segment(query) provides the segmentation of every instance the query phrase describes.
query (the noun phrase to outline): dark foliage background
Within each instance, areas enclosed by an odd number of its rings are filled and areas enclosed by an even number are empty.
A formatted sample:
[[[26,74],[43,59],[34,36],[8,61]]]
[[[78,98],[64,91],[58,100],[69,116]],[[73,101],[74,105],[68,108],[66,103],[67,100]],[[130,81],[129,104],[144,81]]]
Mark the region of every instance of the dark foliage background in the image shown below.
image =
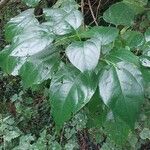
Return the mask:
[[[137,125],[135,129],[128,138],[122,145],[118,145],[108,137],[107,133],[100,128],[88,129],[86,127],[87,118],[86,114],[86,110],[83,110],[79,113],[67,123],[59,135],[55,134],[54,123],[50,113],[50,109],[48,99],[48,83],[46,82],[39,86],[34,89],[23,89],[21,80],[19,76],[15,77],[4,74],[0,69],[0,123],[0,149],[11,150],[32,150],[30,149],[39,150],[57,150],[61,149],[61,147],[65,150],[71,150],[75,149],[86,150],[100,150],[98,149],[107,150],[150,150],[150,110],[149,112],[150,104],[150,95],[146,96],[146,101],[142,108],[142,112],[138,121]],[[84,15],[85,24],[90,26],[101,25],[106,25],[108,24],[101,19],[102,13],[107,9],[113,4],[121,0],[85,0],[83,5],[82,0],[78,0],[78,4],[81,6],[80,8]],[[4,38],[4,26],[10,19],[28,8],[26,5],[19,0],[10,0],[3,5],[0,10],[0,51],[4,48],[7,43]],[[145,29],[149,27],[150,22],[146,22],[144,13],[138,17],[135,25],[135,29],[144,32]],[[42,0],[35,10],[35,14],[38,15],[42,14],[42,8],[46,6],[46,7],[50,7],[54,5],[57,0]],[[95,22],[92,13],[96,18]],[[147,7],[149,8],[150,2],[149,2]],[[147,115],[144,115],[146,111]]]

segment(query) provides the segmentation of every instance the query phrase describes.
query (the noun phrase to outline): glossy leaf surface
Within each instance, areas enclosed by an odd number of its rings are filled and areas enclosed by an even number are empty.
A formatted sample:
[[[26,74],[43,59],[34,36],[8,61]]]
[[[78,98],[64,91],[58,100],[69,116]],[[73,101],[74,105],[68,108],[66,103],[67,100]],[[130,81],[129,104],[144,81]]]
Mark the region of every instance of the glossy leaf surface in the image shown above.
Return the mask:
[[[25,63],[20,69],[19,74],[21,75],[23,82],[24,86],[27,87],[32,87],[32,85],[35,85],[40,84],[44,81],[48,79],[52,78],[53,75],[57,70],[60,64],[59,54],[58,52],[51,54],[51,51],[49,51],[53,48],[51,47],[46,51],[45,51],[42,53],[37,54],[29,58]]]
[[[47,22],[48,20],[49,25],[48,25],[56,35],[62,35],[70,33],[76,30],[81,26],[83,19],[82,15],[79,10],[74,9],[74,8],[70,10],[71,9],[67,10],[62,8],[57,8],[53,9],[44,9],[44,13],[46,17]]]
[[[31,25],[30,28],[25,28],[27,27],[25,23],[20,21],[21,25],[16,23],[13,29],[15,30],[11,30],[11,27],[9,32],[11,32],[15,31],[15,35],[13,35],[12,43],[9,47],[4,49],[0,54],[0,58],[3,60],[0,63],[0,65],[4,71],[5,70],[7,71],[6,72],[13,75],[18,75],[19,73],[22,77],[25,86],[28,87],[32,86],[34,84],[39,84],[44,81],[51,77],[51,74],[52,76],[54,70],[56,70],[60,61],[59,56],[56,49],[56,53],[54,48],[51,44],[54,38],[54,36],[50,30],[45,26],[39,24]],[[25,14],[28,12],[23,12],[23,19]],[[17,18],[14,18],[19,21],[21,17]],[[54,55],[51,54],[55,53]],[[20,71],[21,68],[21,73]]]
[[[120,62],[114,66],[110,65],[105,68],[102,73],[99,82],[99,89],[100,95],[105,104],[109,106],[112,110],[112,111],[115,115],[119,116],[119,118],[126,122],[129,126],[133,128],[136,119],[138,115],[139,109],[144,97],[143,96],[144,92],[143,91],[143,81],[141,72],[133,65],[128,63]]]
[[[98,39],[100,44],[103,45],[109,44],[110,43],[114,41],[115,41],[115,40],[119,33],[119,30],[117,28],[111,27],[95,26],[97,27],[94,27],[82,33],[81,34],[80,36],[84,38],[92,38],[90,37],[94,38],[93,37]]]
[[[109,53],[110,54],[106,56],[105,59],[111,62],[116,63],[123,61],[131,63],[137,66],[139,66],[139,58],[136,56],[130,51],[123,48],[121,49],[113,50]]]
[[[13,38],[14,37],[17,35],[22,33],[22,31],[24,31],[32,26],[38,25],[39,24],[37,19],[35,18],[34,14],[34,10],[32,9],[28,9],[17,16],[13,18],[6,24],[5,31],[5,36],[7,41],[10,42],[11,42],[11,41]]]
[[[12,47],[12,51],[10,55],[12,56],[21,57],[28,57],[40,52],[41,52],[45,49],[51,44],[53,40],[53,36],[54,36],[49,29],[45,28],[47,27],[44,28],[40,25],[36,26],[33,26],[31,27],[27,30],[23,32],[22,33],[22,34],[15,36],[15,38],[13,40]]]
[[[57,72],[57,73],[52,80],[50,90],[50,98],[52,110],[52,113],[57,126],[61,126],[65,123],[64,122],[70,119],[71,115],[75,113],[87,104],[93,95],[95,91],[97,86],[97,81],[96,76],[93,72],[92,74],[86,73],[82,73],[76,69],[72,67],[66,67]]]
[[[69,59],[73,65],[81,71],[83,72],[85,71],[92,70],[97,66],[100,55],[100,45],[98,40],[96,39],[92,39],[84,42],[75,42],[68,46],[67,50],[66,48],[66,53]]]
[[[141,31],[142,24],[139,24],[138,19],[141,19],[144,27],[145,21],[148,22],[148,12],[146,8],[146,16],[140,15],[136,19],[136,15],[143,10],[148,0],[143,0],[139,2],[135,0],[125,0],[113,4],[103,13],[103,20],[100,17],[100,23],[107,26],[100,26],[92,27],[83,22],[83,15],[79,9],[78,1],[72,0],[59,0],[50,8],[43,8],[45,4],[40,1],[40,5],[38,5],[39,0],[22,0],[30,7],[41,6],[43,10],[43,14],[39,16],[34,15],[34,9],[30,9],[20,13],[21,14],[11,19],[7,24],[5,28],[5,34],[7,45],[0,53],[0,66],[3,71],[14,76],[18,75],[21,76],[23,87],[36,89],[39,85],[43,86],[50,87],[49,91],[44,92],[49,97],[51,113],[56,125],[57,129],[61,129],[65,122],[69,120],[74,115],[84,107],[84,111],[88,113],[83,117],[87,119],[84,123],[84,128],[86,123],[88,127],[104,127],[110,138],[116,140],[120,145],[128,135],[129,127],[133,129],[135,123],[139,113],[140,107],[144,99],[143,95],[147,95],[149,89],[150,77],[150,73],[149,69],[150,65],[150,29],[147,29],[143,36],[143,30]],[[131,5],[135,3],[139,5],[134,9]],[[143,86],[143,79],[146,84]],[[138,31],[134,31],[135,27]]]

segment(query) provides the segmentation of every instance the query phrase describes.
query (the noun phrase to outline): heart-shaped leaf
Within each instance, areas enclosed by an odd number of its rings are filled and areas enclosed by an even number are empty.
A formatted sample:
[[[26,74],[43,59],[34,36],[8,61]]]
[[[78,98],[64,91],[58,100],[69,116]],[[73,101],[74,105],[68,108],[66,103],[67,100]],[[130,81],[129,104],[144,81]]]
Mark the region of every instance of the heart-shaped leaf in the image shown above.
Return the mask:
[[[148,1],[149,0],[139,0],[141,1],[133,0],[123,0],[123,2],[127,5],[133,10],[134,10],[135,13],[138,14],[142,13],[144,10],[144,6],[147,5]]]
[[[134,12],[129,6],[122,2],[120,2],[115,4],[114,4],[107,9],[104,13],[103,15],[103,19],[107,22],[112,24],[119,25],[129,26],[133,25],[135,14]]]
[[[52,42],[54,38],[53,38],[54,36],[49,29],[45,27],[44,29],[42,25],[37,25],[39,26],[32,26],[27,30],[22,32],[22,34],[15,36],[15,39],[14,37],[11,47],[12,45],[12,51],[10,55],[12,56],[19,57],[28,57],[33,55],[42,51],[49,46]]]
[[[137,66],[139,66],[140,62],[139,64],[139,58],[136,56],[130,51],[123,48],[115,50],[113,50],[109,53],[110,54],[106,56],[105,59],[111,62],[116,63],[123,61],[131,63]]]
[[[7,41],[10,42],[12,41],[13,37],[14,37],[19,34],[21,34],[21,32],[25,30],[30,28],[32,26],[38,25],[39,23],[37,19],[35,18],[34,14],[34,10],[32,9],[28,9],[17,16],[13,18],[6,24],[5,29],[5,36]]]
[[[117,28],[111,27],[95,26],[97,27],[94,27],[80,34],[81,37],[84,38],[93,38],[93,37],[98,39],[100,44],[103,45],[109,44],[110,43],[114,41],[115,41],[115,40],[117,37],[119,33],[119,30]]]
[[[112,140],[115,141],[116,144],[121,145],[125,144],[126,140],[127,140],[130,130],[129,126],[123,121],[117,117],[112,116],[114,117],[111,119],[107,119],[107,120],[104,125],[104,129],[105,131]],[[112,115],[114,114],[109,114],[112,112],[108,113],[108,115]]]
[[[52,77],[52,75],[57,69],[59,65],[60,61],[59,55],[58,53],[58,49],[51,45],[54,36],[51,32],[47,27],[47,26],[42,27],[44,26],[37,24],[39,25],[32,26],[29,28],[21,31],[21,34],[16,35],[13,39],[12,44],[8,47],[7,47],[0,53],[0,57],[2,61],[1,60],[0,65],[4,71],[5,70],[8,73],[14,75],[21,75],[22,79],[23,79],[24,83],[23,83],[25,87],[30,87],[35,84],[39,84],[48,79]],[[17,31],[17,26],[16,29]]]
[[[97,86],[97,79],[95,74],[93,72],[92,74],[88,73],[82,73],[76,69],[72,67],[65,67],[58,71],[57,73],[52,80],[50,90],[50,98],[52,110],[52,113],[57,126],[62,126],[64,122],[70,119],[71,115],[75,113],[88,103],[95,91]]]
[[[143,36],[140,32],[132,31],[129,31],[125,32],[122,36],[122,37],[125,41],[127,45],[131,48],[137,48],[143,44],[144,44],[144,40],[145,41]]]
[[[82,15],[79,11],[75,9],[69,10],[69,12],[66,10],[59,8],[54,8],[56,9],[52,8],[54,9],[44,9],[44,13],[46,17],[46,19],[49,23],[49,27],[51,27],[54,33],[55,34],[60,35],[64,35],[72,32],[76,30],[81,26],[83,19]]]
[[[66,48],[66,53],[69,59],[73,65],[81,71],[84,72],[84,71],[93,70],[97,65],[99,60],[100,54],[100,45],[98,40],[96,39],[90,39],[92,40],[88,40],[84,42],[75,42],[68,46],[67,50]]]
[[[21,75],[23,82],[24,87],[32,87],[32,85],[40,84],[44,81],[48,79],[52,78],[53,75],[57,70],[60,64],[59,53],[57,51],[59,50],[54,50],[57,52],[53,53],[51,52],[53,48],[51,46],[50,48],[46,50],[41,53],[35,55],[27,59],[25,63],[22,66],[19,71],[20,76]]]
[[[143,81],[142,75],[138,68],[131,64],[122,62],[116,63],[116,67],[110,65],[105,68],[101,74],[99,82],[99,89],[100,95],[105,104],[109,106],[114,114],[118,116],[119,116],[119,118],[126,122],[129,126],[133,128],[139,111],[140,106],[144,98]]]

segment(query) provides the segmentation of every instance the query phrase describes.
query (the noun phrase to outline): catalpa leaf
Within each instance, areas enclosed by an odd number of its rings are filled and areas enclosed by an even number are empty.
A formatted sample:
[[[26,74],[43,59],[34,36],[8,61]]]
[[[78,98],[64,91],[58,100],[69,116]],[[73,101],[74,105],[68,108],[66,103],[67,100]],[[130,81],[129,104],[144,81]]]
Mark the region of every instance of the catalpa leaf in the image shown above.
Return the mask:
[[[119,30],[117,28],[111,27],[95,26],[97,27],[92,27],[92,28],[80,34],[81,37],[84,38],[96,38],[98,39],[100,44],[103,45],[109,44],[110,43],[114,41],[115,41],[115,40],[117,37],[119,33]]]
[[[97,87],[96,91],[89,102],[86,106],[87,111],[88,109],[87,114],[88,120],[87,125],[89,128],[96,127],[101,127],[106,120],[107,112],[108,114],[106,107],[105,107],[103,102],[100,98],[99,95],[99,91]]]
[[[148,0],[139,0],[141,1],[137,0],[123,0],[123,2],[127,5],[133,10],[134,10],[135,13],[138,14],[143,12],[144,10],[144,6],[147,5]]]
[[[4,71],[7,73],[11,73],[17,63],[17,60],[13,59],[13,57],[10,57],[9,59],[9,54],[11,53],[10,48],[10,46],[6,46],[1,52],[0,50],[0,66],[3,70]]]
[[[44,81],[48,79],[52,78],[53,75],[57,70],[60,64],[59,53],[57,51],[59,50],[53,49],[57,52],[53,53],[52,52],[53,47],[49,47],[49,48],[41,53],[35,55],[27,59],[26,62],[22,66],[19,71],[20,76],[21,75],[23,82],[24,87],[31,87],[33,85],[40,84]]]
[[[107,120],[104,124],[104,129],[105,131],[112,140],[115,141],[116,144],[121,145],[125,144],[126,141],[128,137],[130,130],[129,126],[123,121],[117,117],[112,116],[114,117],[111,119],[107,119]]]
[[[107,22],[115,25],[120,25],[129,26],[133,25],[135,14],[134,12],[129,6],[122,2],[120,2],[115,4],[114,4],[107,9],[104,13],[103,15],[103,19]]]
[[[100,95],[105,104],[110,107],[112,111],[115,115],[119,116],[119,118],[126,122],[129,126],[133,128],[135,122],[138,115],[139,109],[141,105],[144,98],[143,81],[142,75],[138,68],[131,64],[123,62],[120,62],[115,65],[117,66],[110,65],[105,68],[101,74],[99,82],[99,89]]]
[[[95,74],[86,72],[87,73],[82,73],[78,70],[72,67],[69,67],[67,66],[63,68],[56,73],[52,80],[50,88],[50,99],[52,111],[52,114],[56,123],[57,126],[60,127],[64,124],[64,122],[70,119],[72,114],[74,114],[87,104],[93,95],[96,89],[97,85],[97,79]]]
[[[9,47],[7,47],[2,51],[0,53],[0,66],[6,73],[14,75],[21,75],[24,87],[30,87],[33,85],[39,84],[46,80],[51,78],[52,77],[54,72],[56,72],[61,62],[59,56],[59,49],[54,48],[51,46],[36,54],[32,56],[28,57],[19,57],[11,56],[10,53]]]
[[[32,26],[27,30],[23,31],[22,34],[20,34],[14,37],[12,44],[12,49],[13,49],[10,55],[12,56],[21,57],[28,57],[33,55],[42,51],[46,48],[51,44],[54,38],[54,36],[49,29],[45,27],[44,29],[42,25],[38,25],[36,26]]]
[[[140,32],[132,31],[129,31],[125,32],[122,36],[122,37],[125,41],[127,46],[129,46],[131,48],[137,48],[143,44],[144,44],[144,40],[145,41],[143,36]]]
[[[72,32],[76,30],[81,26],[83,19],[82,15],[79,10],[73,9],[68,12],[67,10],[66,10],[59,8],[55,8],[51,9],[44,9],[44,13],[46,17],[46,19],[49,23],[49,27],[53,29],[54,34],[59,35],[64,35]]]
[[[81,71],[83,72],[86,71],[95,69],[95,68],[97,65],[99,60],[100,54],[100,48],[101,48],[98,40],[96,39],[90,39],[92,40],[88,40],[84,42],[75,42],[68,46],[66,50],[66,53],[69,59],[73,65]]]
[[[68,10],[65,11],[63,8],[55,9],[49,9],[50,13],[56,10],[61,13],[58,15],[66,15],[61,17],[59,21],[59,16],[57,19],[54,17],[52,22],[51,21],[40,24],[37,20],[34,15],[34,10],[30,9],[21,13],[21,14],[10,20],[6,27],[7,32],[6,33],[6,38],[10,41],[12,42],[8,50],[4,50],[0,55],[1,58],[2,56],[3,61],[1,61],[0,66],[2,66],[3,70],[7,70],[8,74],[16,75],[20,74],[21,75],[24,82],[24,84],[27,88],[33,84],[38,84],[45,80],[49,78],[51,78],[52,75],[57,69],[60,59],[57,49],[56,52],[51,49],[56,46],[52,46],[52,42],[53,42],[56,36],[55,36],[53,31],[55,30],[54,28],[58,27],[60,23],[64,30],[64,27],[62,26],[63,22],[66,26],[65,30],[67,30],[71,32],[78,28],[81,24],[82,20],[82,16],[79,11],[74,8],[68,12]],[[53,26],[54,27],[48,26],[51,22]],[[37,55],[41,56],[40,58],[40,59],[36,57]],[[29,76],[25,77],[27,73]],[[59,33],[59,27],[57,30]],[[49,52],[48,54],[47,52],[47,48]],[[43,53],[45,53],[44,57],[43,57]],[[65,21],[62,20],[65,18]],[[53,52],[55,53],[53,56]],[[51,13],[50,14],[53,16]],[[42,56],[43,58],[41,59]]]
[[[110,54],[106,56],[105,59],[111,62],[116,63],[123,61],[131,63],[137,66],[139,66],[140,62],[138,57],[136,56],[130,51],[123,48],[120,49],[114,50],[113,50],[109,53]]]
[[[32,9],[28,9],[17,16],[13,18],[6,24],[5,29],[5,37],[8,42],[11,42],[13,38],[14,37],[19,34],[21,34],[21,32],[31,27],[32,26],[38,25],[39,23],[37,19],[35,18],[34,14],[34,10]]]
[[[47,27],[47,26],[42,27],[44,26],[38,24],[37,26],[32,26],[26,30],[22,30],[22,34],[17,35],[14,37],[11,45],[3,50],[0,54],[0,56],[1,60],[0,65],[4,71],[5,70],[8,73],[14,75],[21,75],[22,79],[23,79],[23,83],[25,87],[30,87],[34,84],[39,84],[48,79],[52,77],[52,75],[59,65],[60,61],[58,50],[58,49],[51,45],[54,38],[54,36],[51,32]]]

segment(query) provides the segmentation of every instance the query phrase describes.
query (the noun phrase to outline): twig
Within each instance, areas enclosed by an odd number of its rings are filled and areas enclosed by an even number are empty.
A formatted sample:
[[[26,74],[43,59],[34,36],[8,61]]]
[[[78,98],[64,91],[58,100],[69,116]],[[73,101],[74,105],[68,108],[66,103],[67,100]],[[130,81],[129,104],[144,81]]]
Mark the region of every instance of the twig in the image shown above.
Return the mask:
[[[64,131],[65,128],[63,126],[60,136],[60,146],[62,144]]]
[[[98,23],[96,19],[93,11],[92,8],[90,0],[88,0],[88,3],[91,14],[93,18],[93,20],[98,27]]]
[[[4,5],[5,5],[11,0],[0,0],[0,9],[4,7]]]
[[[81,0],[81,11],[83,15],[84,13],[84,0]]]
[[[84,0],[81,0],[81,11],[84,16],[84,7],[85,3],[84,5]],[[83,20],[83,22],[83,28],[85,25]]]
[[[95,0],[95,2],[90,6],[93,7],[97,2],[97,0]],[[88,6],[89,4],[86,2],[84,2],[84,6]],[[84,15],[86,16],[90,10],[88,9]]]
[[[98,16],[99,9],[101,5],[101,0],[99,0],[99,2],[96,13],[96,18],[97,20]]]

